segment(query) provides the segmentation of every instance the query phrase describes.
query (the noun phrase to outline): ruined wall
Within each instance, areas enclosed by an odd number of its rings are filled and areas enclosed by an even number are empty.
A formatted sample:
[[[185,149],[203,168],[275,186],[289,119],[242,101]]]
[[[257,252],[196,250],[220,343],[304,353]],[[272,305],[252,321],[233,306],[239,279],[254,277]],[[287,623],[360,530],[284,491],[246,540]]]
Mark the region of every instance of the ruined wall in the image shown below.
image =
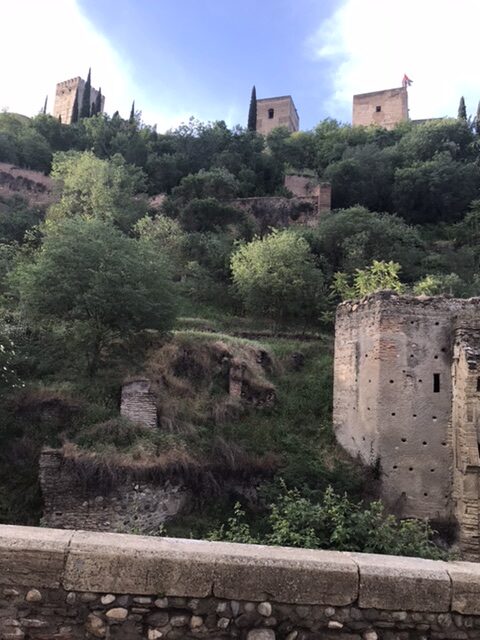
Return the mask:
[[[380,461],[382,476],[382,497],[390,509],[401,516],[427,517],[431,519],[450,519],[452,512],[452,481],[453,453],[451,443],[452,388],[451,367],[454,317],[470,309],[476,313],[480,308],[480,300],[458,300],[443,298],[413,298],[384,292],[370,296],[359,302],[342,303],[337,312],[335,345],[334,424],[338,441],[353,455],[359,455],[364,462]]]
[[[256,132],[266,135],[271,132],[274,128],[282,126],[287,128],[291,133],[299,130],[299,117],[291,96],[280,96],[271,98],[257,99],[257,121]]]
[[[463,558],[479,560],[480,556],[480,539],[479,535],[480,521],[480,462],[479,449],[480,413],[480,318],[474,314],[467,314],[456,319],[453,365],[454,391],[453,395],[452,422],[454,465],[454,504],[459,533],[459,544]]]
[[[236,199],[231,202],[231,205],[246,212],[255,217],[259,224],[262,231],[272,227],[279,228],[287,227],[294,223],[315,226],[318,220],[318,196],[310,196],[306,197],[296,197],[292,198],[280,197],[264,197],[242,198]]]
[[[352,122],[353,126],[364,125],[362,126],[377,125],[389,129],[393,129],[397,123],[408,120],[408,92],[406,88],[401,87],[392,89],[354,95],[353,100],[353,109]]]
[[[76,77],[56,84],[56,89],[53,115],[56,119],[60,117],[63,124],[71,124],[72,112],[76,94],[78,90],[78,108],[81,108],[85,82],[81,77]],[[96,101],[98,94],[97,90],[91,87],[91,104]],[[102,95],[101,104],[101,113],[104,110],[105,96]]]
[[[262,640],[411,640],[442,639],[461,640],[478,639],[480,635],[480,564],[450,563],[409,558],[173,539],[7,526],[0,526],[0,639],[5,640],[76,640],[92,638],[127,640],[179,640],[183,638]]]
[[[154,394],[151,391],[151,386],[150,381],[144,378],[140,378],[123,383],[122,387],[120,412],[122,416],[133,422],[152,428],[156,428],[158,424],[156,401]]]
[[[163,523],[189,508],[203,495],[220,495],[234,499],[241,499],[252,505],[257,502],[257,486],[272,474],[270,470],[248,472],[239,469],[228,474],[214,467],[202,470],[193,468],[187,479],[182,478],[181,471],[175,470],[161,474],[152,467],[149,480],[140,480],[127,470],[116,469],[112,476],[106,468],[93,473],[87,457],[80,461],[60,450],[44,449],[41,454],[39,474],[44,503],[42,525],[59,528],[83,528],[98,531],[135,532],[147,534],[157,534]]]

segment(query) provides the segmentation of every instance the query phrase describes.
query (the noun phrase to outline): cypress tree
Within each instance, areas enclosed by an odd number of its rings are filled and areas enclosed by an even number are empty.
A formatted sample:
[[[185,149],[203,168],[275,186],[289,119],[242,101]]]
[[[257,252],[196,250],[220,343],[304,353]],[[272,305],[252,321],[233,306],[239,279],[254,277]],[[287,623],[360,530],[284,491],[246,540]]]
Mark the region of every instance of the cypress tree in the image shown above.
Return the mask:
[[[89,69],[87,79],[85,83],[83,95],[82,99],[82,103],[79,116],[82,118],[86,118],[90,117],[91,101],[91,69]]]
[[[44,116],[45,115],[46,115],[47,110],[48,94],[45,99],[45,100],[42,112]]]
[[[458,111],[458,119],[461,119],[465,121],[467,120],[467,115],[465,101],[463,95],[460,100]]]
[[[99,88],[96,99],[95,104],[95,113],[98,114],[102,112],[102,99],[101,88]]]
[[[252,89],[251,96],[249,111],[248,116],[248,123],[247,127],[249,131],[256,131],[257,123],[257,106],[256,89],[255,84]]]
[[[129,118],[129,122],[130,124],[134,124],[135,122],[135,101],[133,101]]]
[[[71,124],[78,122],[79,117],[78,96],[78,86],[75,95],[75,97],[72,109],[71,120]]]
[[[480,103],[479,101],[477,108],[477,110],[475,122],[475,130],[477,135],[480,135]]]
[[[96,104],[94,100],[91,104],[90,115],[92,116],[96,115]]]

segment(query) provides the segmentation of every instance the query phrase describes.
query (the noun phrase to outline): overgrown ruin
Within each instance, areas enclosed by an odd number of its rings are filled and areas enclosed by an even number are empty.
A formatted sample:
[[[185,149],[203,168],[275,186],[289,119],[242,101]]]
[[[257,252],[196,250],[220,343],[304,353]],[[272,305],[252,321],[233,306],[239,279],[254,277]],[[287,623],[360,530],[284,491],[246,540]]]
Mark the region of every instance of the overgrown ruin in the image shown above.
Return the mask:
[[[391,511],[400,517],[426,518],[438,525],[458,526],[457,538],[463,558],[480,560],[479,528],[480,522],[479,456],[480,402],[480,298],[465,300],[443,297],[413,297],[381,292],[357,301],[348,301],[338,307],[336,319],[334,381],[334,429],[339,443],[351,454],[360,458],[362,462],[376,468],[381,478],[381,497]]]

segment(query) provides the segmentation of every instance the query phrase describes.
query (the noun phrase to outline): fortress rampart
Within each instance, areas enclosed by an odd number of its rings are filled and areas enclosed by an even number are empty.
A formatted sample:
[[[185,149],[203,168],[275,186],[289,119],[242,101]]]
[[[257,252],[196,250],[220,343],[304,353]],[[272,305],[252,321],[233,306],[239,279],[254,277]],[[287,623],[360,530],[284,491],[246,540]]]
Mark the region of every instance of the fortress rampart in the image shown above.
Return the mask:
[[[342,640],[403,640],[426,638],[466,640],[480,638],[480,565],[460,562],[449,563],[411,558],[175,539],[9,526],[0,526],[0,639],[5,640],[78,640],[88,638],[143,640],[194,638],[237,638],[249,640],[305,639]]]

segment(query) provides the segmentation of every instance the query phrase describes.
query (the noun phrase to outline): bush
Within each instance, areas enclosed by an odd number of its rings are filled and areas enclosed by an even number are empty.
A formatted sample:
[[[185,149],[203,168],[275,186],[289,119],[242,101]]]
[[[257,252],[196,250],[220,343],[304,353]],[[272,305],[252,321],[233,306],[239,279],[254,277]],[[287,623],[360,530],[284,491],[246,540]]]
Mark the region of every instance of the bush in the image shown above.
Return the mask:
[[[353,502],[345,495],[336,494],[331,487],[327,488],[321,502],[317,503],[302,495],[298,489],[288,490],[283,484],[283,490],[269,509],[266,532],[262,534],[252,533],[244,512],[238,503],[235,505],[234,514],[226,523],[208,533],[208,539],[237,542],[276,545],[317,549],[327,549],[410,556],[438,559],[445,557],[445,553],[435,546],[431,540],[433,532],[428,523],[411,519],[400,521],[385,512],[383,504],[379,501],[372,502],[368,505]]]
[[[313,317],[320,304],[323,287],[323,275],[316,265],[307,241],[293,232],[287,230],[274,232],[263,238],[256,238],[251,242],[239,247],[230,260],[234,285],[246,310],[254,315],[265,316],[274,319],[307,319]]]

